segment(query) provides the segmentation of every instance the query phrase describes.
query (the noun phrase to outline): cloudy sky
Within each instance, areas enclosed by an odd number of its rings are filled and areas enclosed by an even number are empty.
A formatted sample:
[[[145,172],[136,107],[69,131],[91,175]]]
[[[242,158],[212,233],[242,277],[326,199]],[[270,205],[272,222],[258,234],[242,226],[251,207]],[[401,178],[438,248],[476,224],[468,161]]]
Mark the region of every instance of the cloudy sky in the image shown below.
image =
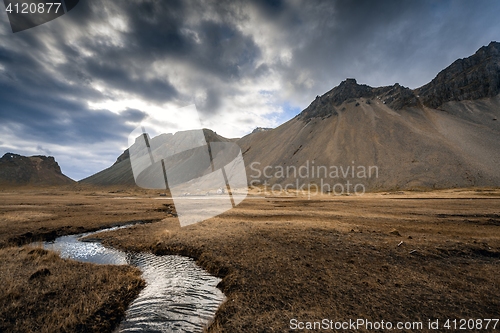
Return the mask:
[[[66,15],[37,27],[13,34],[4,10],[0,15],[0,155],[10,152],[26,155],[42,154],[55,156],[65,174],[78,181],[112,164],[128,143],[128,134],[148,115],[161,114],[185,127],[203,126],[227,137],[241,137],[257,127],[274,127],[294,117],[314,99],[349,77],[356,78],[358,82],[376,86],[398,83],[413,88],[423,85],[454,60],[471,55],[480,47],[500,38],[500,1],[352,1],[262,0],[250,1],[80,0],[79,4]],[[178,109],[194,104],[200,117],[180,116]]]

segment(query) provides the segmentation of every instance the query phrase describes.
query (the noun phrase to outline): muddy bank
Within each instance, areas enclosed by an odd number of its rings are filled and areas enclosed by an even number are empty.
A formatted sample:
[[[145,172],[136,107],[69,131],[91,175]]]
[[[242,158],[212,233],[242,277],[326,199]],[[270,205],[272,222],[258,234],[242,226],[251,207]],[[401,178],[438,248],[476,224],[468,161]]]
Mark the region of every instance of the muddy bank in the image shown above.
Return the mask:
[[[98,231],[107,228],[120,227],[124,227],[137,224],[143,224],[157,222],[161,219],[150,219],[148,220],[136,220],[112,223],[105,226],[105,228],[94,227],[72,226],[67,226],[54,229],[49,231],[47,227],[41,227],[37,230],[27,232],[17,236],[10,237],[8,240],[8,244],[20,246],[35,242],[49,242],[54,240],[59,237],[70,235],[86,233]]]

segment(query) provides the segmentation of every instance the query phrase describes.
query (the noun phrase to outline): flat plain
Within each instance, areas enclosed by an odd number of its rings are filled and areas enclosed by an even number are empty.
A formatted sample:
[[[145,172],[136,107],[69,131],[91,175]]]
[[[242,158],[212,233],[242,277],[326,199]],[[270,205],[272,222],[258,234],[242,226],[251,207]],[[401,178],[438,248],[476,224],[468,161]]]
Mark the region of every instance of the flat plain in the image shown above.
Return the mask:
[[[74,187],[65,188],[4,190],[0,192],[0,238],[2,263],[9,262],[13,270],[31,270],[16,284],[29,285],[31,275],[42,267],[22,266],[26,254],[22,245],[33,241],[50,239],[64,234],[77,233],[135,221],[147,222],[129,228],[98,234],[104,245],[131,251],[146,251],[158,254],[180,254],[195,258],[198,264],[222,279],[219,288],[226,294],[226,301],[222,304],[207,332],[293,332],[291,321],[304,322],[356,320],[360,318],[380,322],[424,322],[424,333],[429,320],[496,318],[500,312],[500,190],[491,188],[449,190],[425,192],[384,192],[353,196],[318,195],[309,197],[290,192],[272,196],[259,196],[251,192],[248,198],[235,208],[223,214],[200,223],[181,228],[176,217],[173,201],[154,192],[129,189]],[[30,295],[18,296],[18,311],[5,312],[10,303],[3,302],[0,310],[10,323],[22,322],[16,316],[22,313],[22,299]],[[57,299],[31,315],[44,315],[56,310],[47,307],[65,306],[64,300]],[[99,274],[99,270],[116,270],[116,267],[90,265],[86,269],[88,275]],[[75,286],[72,295],[84,301],[89,296],[82,286]],[[10,274],[1,274],[0,284],[12,283]],[[97,291],[104,298],[112,291],[102,288]],[[52,323],[54,331],[64,331],[58,323]],[[60,263],[60,271],[70,273],[69,268]],[[106,331],[114,325],[96,325]],[[54,290],[52,295],[66,296]],[[101,315],[100,321],[112,320]],[[136,291],[143,287],[136,282]],[[122,305],[130,301],[125,296]]]

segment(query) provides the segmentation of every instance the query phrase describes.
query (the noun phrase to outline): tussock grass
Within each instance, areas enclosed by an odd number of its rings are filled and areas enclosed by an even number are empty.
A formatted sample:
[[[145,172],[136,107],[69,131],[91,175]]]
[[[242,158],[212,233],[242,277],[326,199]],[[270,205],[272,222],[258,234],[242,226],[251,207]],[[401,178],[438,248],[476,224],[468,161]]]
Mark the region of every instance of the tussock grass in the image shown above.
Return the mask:
[[[211,273],[223,278],[219,286],[228,299],[220,308],[207,332],[294,332],[290,327],[290,320],[294,318],[301,321],[320,321],[325,318],[336,321],[362,318],[374,321],[420,321],[427,323],[428,319],[481,318],[497,318],[500,307],[500,261],[500,234],[498,230],[498,206],[491,199],[459,200],[452,194],[441,193],[438,199],[434,200],[435,193],[391,196],[306,200],[300,198],[247,200],[234,209],[204,222],[181,228],[170,217],[159,223],[136,226],[133,231],[120,230],[99,235],[107,244],[124,249],[150,251],[159,254],[175,253],[190,256]]]
[[[54,252],[38,247],[25,246],[0,249],[0,307],[0,332],[110,332],[120,321],[128,304],[136,297],[144,285],[138,269],[127,266],[105,266],[83,263],[62,259]]]
[[[165,213],[157,210],[163,204],[150,199],[157,196],[156,192],[126,188],[106,188],[76,185],[61,187],[32,188],[28,187],[0,189],[0,332],[110,332],[120,321],[128,304],[134,299],[143,286],[139,270],[125,266],[92,265],[61,259],[56,253],[47,251],[41,248],[23,247],[18,246],[38,241],[52,240],[59,236],[92,231],[133,221],[149,222],[161,219]]]

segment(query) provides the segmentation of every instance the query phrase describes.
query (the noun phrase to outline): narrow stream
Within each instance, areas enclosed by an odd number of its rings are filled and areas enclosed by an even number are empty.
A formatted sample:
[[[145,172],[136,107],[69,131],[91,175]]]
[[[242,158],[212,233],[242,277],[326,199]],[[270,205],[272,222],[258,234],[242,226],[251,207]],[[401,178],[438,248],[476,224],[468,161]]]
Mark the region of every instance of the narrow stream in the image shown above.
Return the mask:
[[[224,299],[224,294],[215,286],[221,281],[196,265],[194,261],[190,258],[174,255],[157,256],[149,253],[125,252],[104,247],[97,241],[86,242],[79,241],[79,238],[105,231],[118,229],[114,227],[96,232],[58,237],[55,241],[43,243],[46,249],[58,251],[62,257],[69,258],[79,261],[100,264],[128,264],[139,268],[142,272],[142,276],[147,285],[130,305],[123,320],[116,332],[202,332],[203,328],[209,324],[217,309]]]

